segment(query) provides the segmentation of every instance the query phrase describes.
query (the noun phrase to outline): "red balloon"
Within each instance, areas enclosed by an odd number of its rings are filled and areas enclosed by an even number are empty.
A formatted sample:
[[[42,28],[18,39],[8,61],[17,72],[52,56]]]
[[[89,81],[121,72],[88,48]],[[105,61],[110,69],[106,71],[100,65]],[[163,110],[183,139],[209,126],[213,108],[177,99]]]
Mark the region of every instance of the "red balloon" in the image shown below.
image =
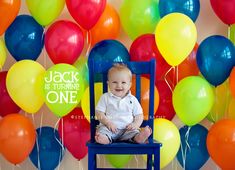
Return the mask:
[[[219,18],[226,24],[230,25],[235,23],[235,0],[210,0],[211,5],[214,11]]]
[[[83,33],[80,27],[71,21],[62,20],[54,23],[49,27],[45,35],[45,47],[48,54],[54,64],[62,63],[73,64],[77,59],[81,53],[83,49],[84,44],[84,40]]]
[[[19,114],[10,114],[6,116],[0,121],[0,153],[10,162],[14,164],[16,164],[20,163],[26,159],[28,157],[32,150],[35,143],[36,136],[36,132],[34,126],[30,120],[24,116]]]
[[[90,138],[90,125],[86,118],[84,116],[81,108],[75,108],[74,110],[60,120],[58,130],[60,136],[66,147],[73,156],[79,160],[85,157],[88,151],[88,149],[86,145],[86,143]]]
[[[159,105],[157,110],[154,116],[156,118],[164,118],[170,120],[175,116],[175,111],[173,107],[172,100],[172,92],[165,81],[166,80],[160,80],[156,82],[156,85],[159,92]]]
[[[235,120],[224,119],[217,122],[211,127],[208,133],[207,140],[207,148],[210,155],[213,160],[224,170],[230,170],[234,169],[234,165],[235,147],[235,138],[234,140],[235,134]]]
[[[135,39],[130,48],[130,60],[133,61],[147,61],[153,58],[155,58],[157,62],[156,73],[156,80],[164,80],[165,77],[167,72],[171,67],[164,59],[160,53],[156,45],[155,40],[155,35],[153,34],[144,34]],[[169,74],[170,78],[172,81],[172,74]]]
[[[12,113],[17,113],[21,110],[20,107],[17,106],[11,98],[8,93],[6,87],[6,77],[7,73],[5,70],[4,72],[0,72],[0,97],[1,95],[0,100],[0,116],[4,117],[5,116]]]
[[[69,12],[76,22],[85,29],[88,30],[92,28],[96,23],[103,12],[105,8],[106,2],[106,0],[66,0],[66,4]]]

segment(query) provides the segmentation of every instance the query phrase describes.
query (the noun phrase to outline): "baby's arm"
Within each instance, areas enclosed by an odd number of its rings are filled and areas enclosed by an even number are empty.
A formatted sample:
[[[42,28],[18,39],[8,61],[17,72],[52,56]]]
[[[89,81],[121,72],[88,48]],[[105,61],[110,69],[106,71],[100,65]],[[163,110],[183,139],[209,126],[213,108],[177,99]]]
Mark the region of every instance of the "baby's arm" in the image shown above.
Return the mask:
[[[96,116],[99,121],[108,128],[111,132],[116,133],[117,132],[117,128],[115,124],[114,124],[106,117],[105,113],[104,113],[100,111],[96,111]]]
[[[134,121],[125,128],[128,130],[133,130],[138,129],[141,125],[143,121],[143,114],[138,114],[140,115],[136,115],[134,118]]]

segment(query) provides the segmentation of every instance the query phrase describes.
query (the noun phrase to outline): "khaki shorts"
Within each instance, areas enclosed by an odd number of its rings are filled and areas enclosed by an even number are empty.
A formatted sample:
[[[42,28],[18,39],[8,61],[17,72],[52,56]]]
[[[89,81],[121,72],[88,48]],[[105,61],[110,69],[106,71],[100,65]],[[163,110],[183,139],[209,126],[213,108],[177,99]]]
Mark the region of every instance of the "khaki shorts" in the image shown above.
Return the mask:
[[[111,143],[117,141],[125,141],[134,142],[133,139],[136,135],[140,133],[140,130],[130,130],[122,129],[118,129],[117,133],[114,133],[109,130],[105,125],[98,125],[97,128],[97,133],[99,133],[105,135],[109,138],[110,142]]]

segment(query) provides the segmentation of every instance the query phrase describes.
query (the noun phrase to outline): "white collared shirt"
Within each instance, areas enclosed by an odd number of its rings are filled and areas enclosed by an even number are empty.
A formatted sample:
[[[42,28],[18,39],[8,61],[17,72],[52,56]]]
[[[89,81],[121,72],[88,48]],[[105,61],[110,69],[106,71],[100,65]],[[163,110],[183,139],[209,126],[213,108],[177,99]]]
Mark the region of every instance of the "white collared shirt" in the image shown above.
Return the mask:
[[[110,92],[107,92],[102,95],[96,107],[96,110],[101,112],[105,113],[105,114],[109,120],[110,120],[120,129],[125,129],[127,125],[128,125],[133,122],[135,116],[140,115],[138,114],[143,114],[143,111],[141,106],[136,97],[134,96],[129,92],[124,98],[118,97],[114,95]]]

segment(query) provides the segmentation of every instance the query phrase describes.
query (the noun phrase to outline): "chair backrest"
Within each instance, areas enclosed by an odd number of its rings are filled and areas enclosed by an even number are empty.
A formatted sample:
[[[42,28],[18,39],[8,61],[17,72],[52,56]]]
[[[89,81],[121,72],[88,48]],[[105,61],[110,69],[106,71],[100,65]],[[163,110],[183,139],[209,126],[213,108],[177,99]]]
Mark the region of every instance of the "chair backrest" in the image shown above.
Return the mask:
[[[140,101],[141,97],[141,75],[145,74],[149,75],[150,81],[150,85],[149,90],[150,88],[149,99],[149,112],[147,120],[146,120],[142,123],[142,127],[143,126],[149,125],[153,130],[154,110],[154,97],[155,75],[155,71],[156,63],[155,59],[151,59],[150,61],[136,62],[132,61],[126,62],[125,63],[134,75],[135,75],[136,79],[136,96],[139,101]],[[102,77],[103,87],[103,93],[107,92],[108,87],[107,86],[107,75],[109,68],[111,68],[115,62],[111,62],[109,63],[100,61],[96,61],[93,59],[89,58],[88,62],[89,72],[89,78],[90,100],[90,116],[91,138],[91,142],[95,141],[94,137],[95,135],[96,126],[98,122],[95,118],[95,94],[96,94],[94,86],[95,82],[95,77],[97,76]],[[149,138],[151,142],[153,138],[152,134]]]

